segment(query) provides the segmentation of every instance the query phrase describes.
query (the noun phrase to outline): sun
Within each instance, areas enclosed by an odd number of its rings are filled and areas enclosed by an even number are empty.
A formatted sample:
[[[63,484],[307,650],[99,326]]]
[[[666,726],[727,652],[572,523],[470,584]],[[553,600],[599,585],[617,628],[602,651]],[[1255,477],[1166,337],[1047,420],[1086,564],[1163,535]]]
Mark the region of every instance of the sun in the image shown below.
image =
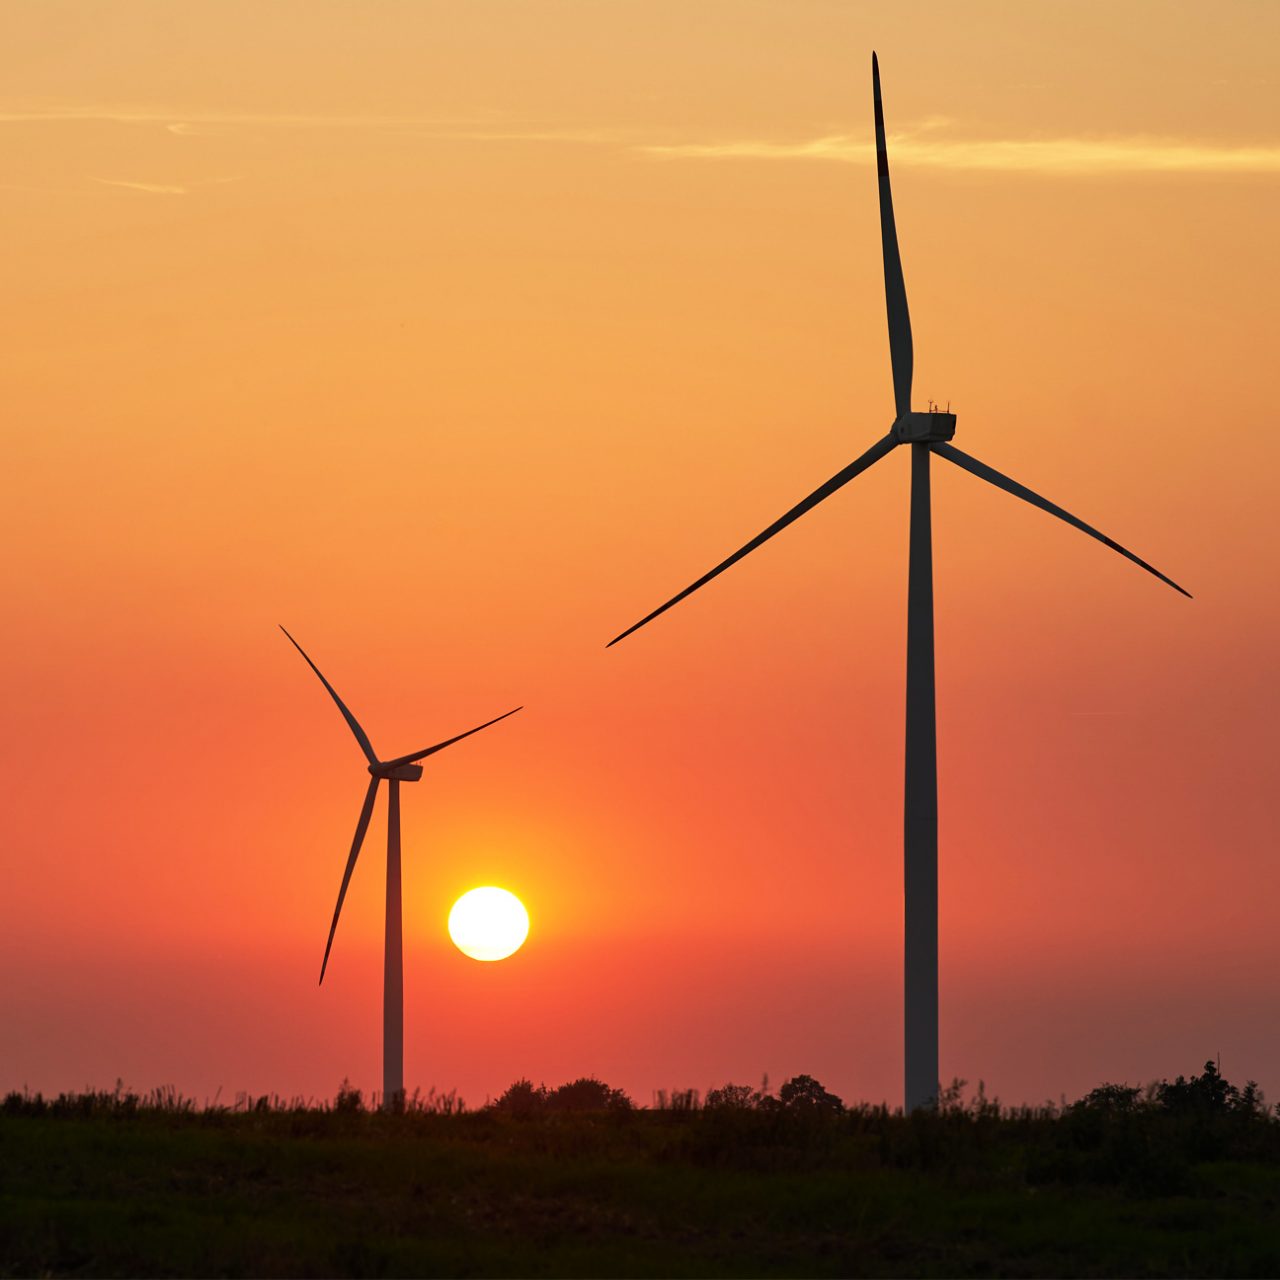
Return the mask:
[[[526,909],[517,897],[507,890],[492,885],[473,889],[464,894],[454,903],[448,918],[448,932],[455,945],[466,955],[476,960],[490,962],[508,958],[522,946],[529,932],[529,918]]]

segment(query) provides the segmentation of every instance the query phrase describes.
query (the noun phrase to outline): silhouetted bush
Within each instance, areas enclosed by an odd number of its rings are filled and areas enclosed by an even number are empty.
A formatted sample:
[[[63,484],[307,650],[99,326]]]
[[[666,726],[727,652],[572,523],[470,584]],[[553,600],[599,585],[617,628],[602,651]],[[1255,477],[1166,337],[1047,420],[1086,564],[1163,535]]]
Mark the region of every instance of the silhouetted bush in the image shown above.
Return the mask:
[[[550,1091],[544,1083],[535,1088],[527,1078],[516,1081],[490,1106],[491,1110],[521,1118],[553,1114],[619,1113],[632,1111],[634,1103],[622,1089],[613,1088],[593,1077],[583,1077]]]
[[[622,1089],[611,1088],[601,1081],[593,1077],[584,1077],[563,1085],[551,1092],[546,1101],[547,1109],[553,1113],[620,1112],[633,1110],[633,1102]]]
[[[784,1109],[798,1113],[835,1115],[844,1111],[844,1104],[840,1098],[828,1092],[817,1080],[805,1073],[787,1080],[779,1089],[778,1101]]]
[[[1220,1116],[1226,1114],[1253,1115],[1266,1109],[1255,1081],[1248,1081],[1243,1091],[1223,1079],[1216,1064],[1210,1059],[1204,1065],[1204,1074],[1185,1079],[1180,1074],[1173,1083],[1162,1081],[1155,1090],[1155,1100],[1166,1111],[1175,1115]]]
[[[758,1107],[763,1094],[747,1085],[726,1084],[720,1088],[708,1090],[704,1102],[704,1110],[748,1110]]]
[[[352,1087],[348,1079],[344,1077],[334,1101],[334,1111],[341,1114],[361,1113],[364,1109],[364,1104],[362,1090]],[[259,1102],[265,1102],[264,1098]]]
[[[515,1082],[496,1100],[491,1105],[491,1109],[520,1118],[528,1118],[545,1112],[548,1092],[545,1085],[540,1085],[536,1089],[528,1079],[522,1079]]]
[[[1139,1087],[1107,1083],[1097,1087],[1070,1107],[1075,1111],[1086,1111],[1102,1113],[1109,1116],[1133,1114],[1139,1107],[1142,1091]]]
[[[842,1101],[809,1075],[799,1075],[785,1082],[776,1097],[769,1091],[767,1077],[759,1089],[730,1084],[708,1091],[698,1124],[690,1128],[679,1154],[696,1163],[719,1167],[774,1171],[824,1163],[832,1160],[838,1147],[848,1143],[849,1133],[843,1122],[845,1111]]]

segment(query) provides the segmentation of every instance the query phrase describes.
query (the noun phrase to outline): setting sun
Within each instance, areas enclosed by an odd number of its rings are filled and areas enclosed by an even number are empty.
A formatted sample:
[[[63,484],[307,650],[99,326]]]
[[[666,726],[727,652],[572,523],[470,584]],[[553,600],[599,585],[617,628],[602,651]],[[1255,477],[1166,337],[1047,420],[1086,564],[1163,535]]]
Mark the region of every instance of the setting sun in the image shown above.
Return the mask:
[[[479,961],[498,961],[509,957],[522,946],[529,932],[529,918],[526,909],[515,895],[500,887],[486,886],[468,891],[457,900],[450,911],[448,929],[452,942],[466,955]]]

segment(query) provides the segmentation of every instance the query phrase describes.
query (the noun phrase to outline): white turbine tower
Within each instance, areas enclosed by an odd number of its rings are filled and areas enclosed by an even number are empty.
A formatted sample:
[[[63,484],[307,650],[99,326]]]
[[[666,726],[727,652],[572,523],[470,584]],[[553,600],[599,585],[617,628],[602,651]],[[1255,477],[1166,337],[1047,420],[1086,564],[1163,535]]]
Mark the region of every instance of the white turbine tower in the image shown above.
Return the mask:
[[[1131,560],[1184,595],[1190,594],[1156,569],[1075,516],[948,443],[955,433],[956,418],[949,412],[910,410],[913,356],[909,315],[893,214],[877,58],[873,52],[873,94],[883,260],[896,417],[887,435],[716,567],[610,642],[614,645],[719,575],[904,442],[911,445],[910,551],[909,556],[904,833],[905,1103],[908,1111],[928,1104],[938,1095],[937,790],[930,489],[930,460],[935,454],[1003,490],[1059,518]]]
[[[337,706],[368,761],[368,771],[371,776],[344,871],[319,976],[323,980],[345,895],[370,821],[379,784],[385,780],[388,784],[388,813],[384,979],[383,1107],[395,1108],[403,1096],[403,984],[399,783],[420,781],[423,771],[421,761],[519,711],[519,707],[472,729],[417,752],[386,760],[379,760],[365,731],[309,656],[282,625],[282,631],[313,670]]]

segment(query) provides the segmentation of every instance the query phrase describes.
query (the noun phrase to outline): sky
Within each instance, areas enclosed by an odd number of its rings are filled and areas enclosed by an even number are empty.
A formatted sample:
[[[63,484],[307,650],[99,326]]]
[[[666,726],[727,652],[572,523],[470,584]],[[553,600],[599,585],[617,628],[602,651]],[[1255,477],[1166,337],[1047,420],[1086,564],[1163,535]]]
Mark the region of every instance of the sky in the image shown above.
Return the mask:
[[[0,400],[4,407],[0,845],[0,1090],[171,1085],[200,1099],[269,1092],[314,1098],[380,1083],[384,800],[357,866],[323,987],[318,964],[367,776],[358,746],[277,625],[299,638],[387,756],[411,752],[523,703],[523,713],[429,761],[421,784],[403,787],[407,1084],[483,1102],[522,1076],[552,1084],[594,1073],[646,1104],[654,1091],[812,1074],[847,1100],[901,1101],[902,812],[908,457],[900,450],[669,615],[607,652],[608,640],[716,563],[884,434],[893,415],[871,133],[870,52],[879,53],[897,217],[915,340],[915,402],[952,404],[959,446],[1093,523],[1187,587],[1188,601],[1088,538],[939,461],[933,479],[940,806],[941,1070],[1016,1103],[1197,1070],[1209,1056],[1280,1097],[1277,1001],[1278,437],[1272,429],[1280,203],[1280,8],[1266,3],[872,4],[739,0],[111,3],[17,2],[0,10]],[[480,965],[452,948],[443,926],[458,894],[481,883],[507,886],[529,907],[530,939],[511,961]]]

